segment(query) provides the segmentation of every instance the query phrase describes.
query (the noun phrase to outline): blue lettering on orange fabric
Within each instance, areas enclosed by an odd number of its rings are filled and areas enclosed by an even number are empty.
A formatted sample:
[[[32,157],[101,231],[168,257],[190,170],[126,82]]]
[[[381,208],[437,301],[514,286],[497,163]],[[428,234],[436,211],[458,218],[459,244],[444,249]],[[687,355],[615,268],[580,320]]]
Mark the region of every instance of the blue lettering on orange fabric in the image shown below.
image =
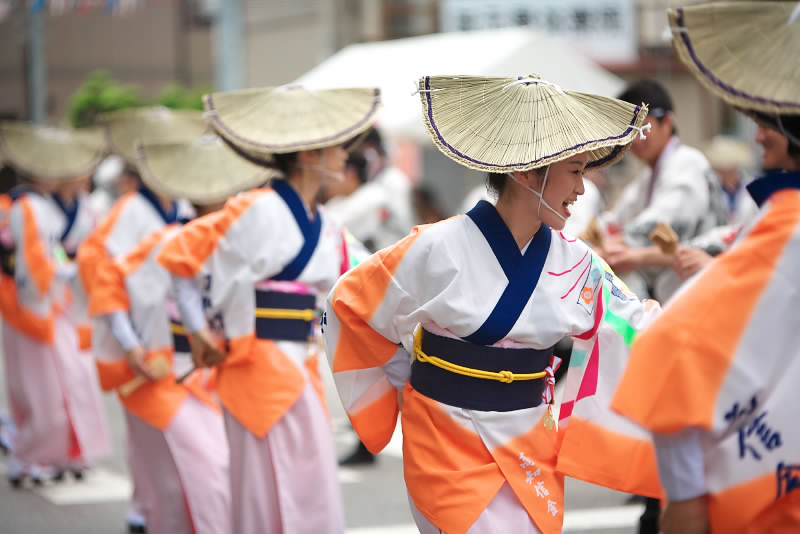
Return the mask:
[[[800,465],[787,465],[782,462],[778,462],[776,471],[777,479],[777,493],[776,498],[779,498],[797,489],[800,489]]]

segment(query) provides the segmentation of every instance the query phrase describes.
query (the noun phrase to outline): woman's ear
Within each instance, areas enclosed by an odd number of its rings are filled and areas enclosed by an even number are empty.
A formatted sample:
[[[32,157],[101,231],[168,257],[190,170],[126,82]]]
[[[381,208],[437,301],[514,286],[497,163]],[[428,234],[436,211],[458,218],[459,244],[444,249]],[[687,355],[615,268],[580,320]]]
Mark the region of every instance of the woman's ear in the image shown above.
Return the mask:
[[[297,162],[302,165],[310,165],[318,163],[320,158],[321,150],[319,149],[315,149],[313,150],[309,150],[299,151],[297,154]]]
[[[540,190],[541,182],[541,177],[538,169],[534,169],[520,173],[519,174],[519,178],[523,179],[523,183],[536,190]]]

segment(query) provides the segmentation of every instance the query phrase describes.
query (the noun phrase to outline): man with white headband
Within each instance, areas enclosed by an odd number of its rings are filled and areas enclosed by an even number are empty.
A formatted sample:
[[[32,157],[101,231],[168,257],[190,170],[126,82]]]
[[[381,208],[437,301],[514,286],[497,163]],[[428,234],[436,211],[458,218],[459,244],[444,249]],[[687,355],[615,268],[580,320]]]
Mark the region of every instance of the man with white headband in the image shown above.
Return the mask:
[[[629,86],[619,98],[630,103],[646,102],[650,107],[648,123],[651,127],[646,136],[634,142],[630,151],[647,166],[625,189],[613,208],[599,217],[602,229],[606,234],[606,259],[635,292],[642,297],[651,296],[664,303],[680,285],[680,278],[672,269],[672,257],[664,254],[648,238],[658,223],[669,225],[681,241],[687,241],[725,222],[720,209],[715,209],[711,192],[718,189],[710,164],[700,151],[681,143],[677,136],[672,99],[665,89],[657,82],[645,80]]]

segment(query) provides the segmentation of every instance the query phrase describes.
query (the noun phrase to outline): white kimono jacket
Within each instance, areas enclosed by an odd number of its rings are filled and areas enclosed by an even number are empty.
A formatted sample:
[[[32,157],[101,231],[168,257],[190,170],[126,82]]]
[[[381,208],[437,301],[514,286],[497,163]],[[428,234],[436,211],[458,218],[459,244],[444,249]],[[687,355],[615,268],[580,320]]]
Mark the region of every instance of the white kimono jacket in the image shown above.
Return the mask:
[[[324,320],[324,341],[340,397],[357,433],[368,448],[377,453],[389,442],[399,412],[396,388],[402,388],[405,480],[415,507],[437,527],[451,534],[465,533],[504,484],[508,483],[539,529],[546,534],[560,532],[563,515],[563,473],[626,490],[658,494],[654,453],[646,435],[610,412],[607,405],[626,358],[628,346],[638,330],[658,312],[658,306],[641,303],[583,243],[542,226],[522,254],[493,205],[483,200],[469,214],[418,228],[395,246],[382,250],[343,276],[330,294]],[[548,350],[567,335],[580,339],[570,372],[561,417],[570,419],[566,433],[550,431],[541,426],[546,404],[513,411],[477,411],[444,404],[419,393],[407,382],[416,350],[415,335],[421,327],[440,336],[462,338],[480,345]],[[556,457],[562,441],[568,452],[564,459]],[[569,439],[574,425],[577,439]]]
[[[650,246],[649,234],[658,223],[665,223],[672,227],[681,242],[685,242],[725,222],[723,212],[714,192],[718,189],[717,180],[706,158],[700,151],[680,143],[674,136],[662,153],[654,170],[647,168],[626,187],[613,209],[603,214],[599,220],[607,226],[614,226],[624,232],[626,243],[632,247]],[[681,285],[676,273],[670,269],[643,269],[636,272],[636,276],[624,276],[637,294],[646,295],[647,287],[653,287],[653,296],[663,302]]]
[[[331,216],[340,224],[352,232],[355,238],[373,250],[380,249],[393,244],[403,238],[410,230],[413,225],[411,194],[412,186],[408,177],[397,168],[387,167],[371,181],[363,185],[348,197],[332,199],[326,207]]]

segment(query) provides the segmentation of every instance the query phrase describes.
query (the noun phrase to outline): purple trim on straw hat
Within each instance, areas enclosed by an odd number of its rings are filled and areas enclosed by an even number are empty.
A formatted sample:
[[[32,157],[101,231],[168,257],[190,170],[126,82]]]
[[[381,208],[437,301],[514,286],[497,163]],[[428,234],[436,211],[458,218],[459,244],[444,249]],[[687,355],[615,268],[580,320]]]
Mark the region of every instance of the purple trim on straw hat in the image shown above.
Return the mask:
[[[472,158],[462,153],[445,141],[438,128],[433,117],[430,84],[430,76],[425,76],[425,85],[427,104],[427,110],[429,122],[441,144],[454,154],[473,163],[480,165],[501,169],[519,166],[527,166],[559,155],[565,152],[577,149],[590,144],[623,138],[629,134],[632,130],[631,126],[635,125],[641,106],[635,106],[633,117],[628,127],[622,134],[585,142],[564,149],[560,151],[529,162],[523,162],[500,165],[481,161]],[[613,158],[618,154],[621,147],[617,145],[606,157],[589,163],[586,167],[594,167],[599,166]]]
[[[765,104],[773,105],[777,107],[789,106],[790,107],[799,107],[800,103],[782,102],[761,97],[754,96],[736,89],[720,80],[703,64],[697,56],[689,38],[688,32],[680,32],[682,40],[692,60],[699,70],[704,75],[715,85],[725,91],[735,96]],[[684,27],[684,8],[677,8],[677,22],[679,27]]]
[[[215,113],[212,117],[212,121],[226,132],[227,135],[251,147],[257,147],[262,148],[268,151],[275,151],[289,149],[297,145],[314,145],[336,140],[348,134],[361,128],[377,112],[380,101],[380,89],[374,89],[372,106],[366,115],[355,124],[342,131],[329,136],[313,140],[308,140],[301,143],[291,143],[278,145],[259,143],[247,139],[235,133],[225,124],[219,119],[219,115]],[[213,94],[208,94],[206,98],[208,111],[215,111],[213,99]]]

